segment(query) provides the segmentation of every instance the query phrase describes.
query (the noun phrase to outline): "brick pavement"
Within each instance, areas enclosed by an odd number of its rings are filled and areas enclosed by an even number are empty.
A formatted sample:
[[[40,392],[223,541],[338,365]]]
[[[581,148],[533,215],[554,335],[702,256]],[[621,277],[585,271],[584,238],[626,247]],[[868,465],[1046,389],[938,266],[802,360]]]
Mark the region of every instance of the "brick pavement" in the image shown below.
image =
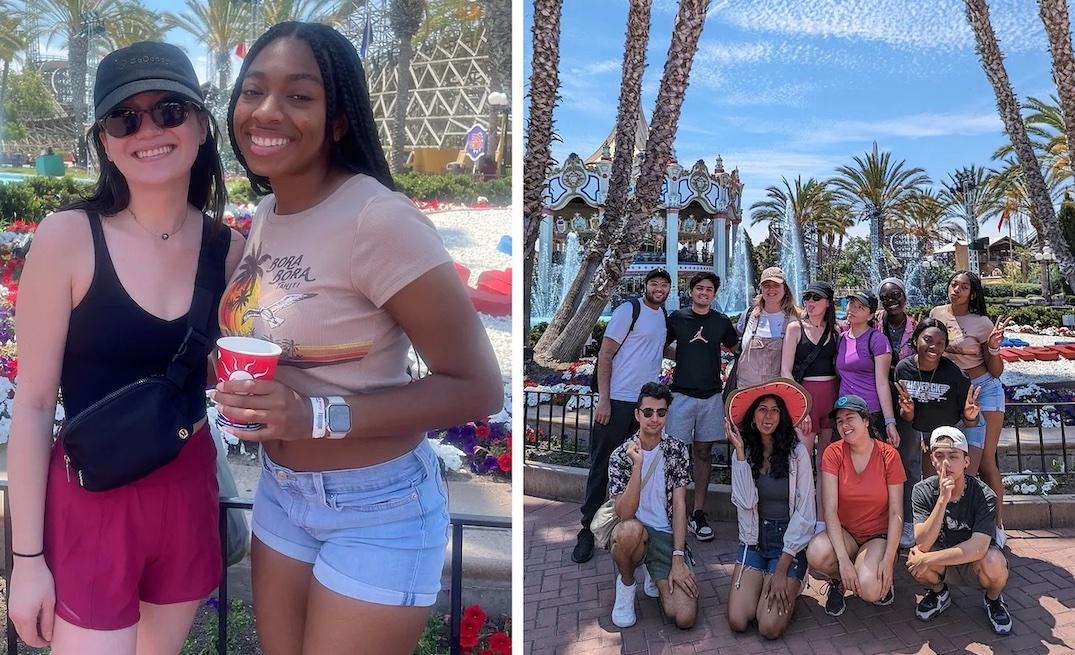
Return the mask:
[[[733,634],[726,623],[726,606],[734,563],[737,527],[730,522],[713,525],[718,538],[705,545],[690,539],[698,564],[696,570],[701,594],[699,619],[693,630],[680,631],[662,615],[656,601],[639,593],[637,625],[621,631],[609,620],[614,596],[613,562],[607,552],[599,550],[591,561],[579,566],[570,560],[579,518],[578,505],[524,497],[524,630],[525,655],[580,655],[592,653],[657,654],[731,653],[846,654],[906,653],[1075,653],[1075,529],[1009,532],[1007,555],[1011,572],[1005,596],[1015,622],[1013,633],[1003,638],[990,630],[982,605],[980,590],[952,586],[953,606],[929,624],[916,619],[913,608],[920,590],[906,572],[901,554],[896,577],[896,602],[887,607],[875,607],[849,597],[845,613],[836,619],[825,615],[820,599],[822,585],[812,578],[798,601],[795,618],[782,639],[768,642],[755,633]]]

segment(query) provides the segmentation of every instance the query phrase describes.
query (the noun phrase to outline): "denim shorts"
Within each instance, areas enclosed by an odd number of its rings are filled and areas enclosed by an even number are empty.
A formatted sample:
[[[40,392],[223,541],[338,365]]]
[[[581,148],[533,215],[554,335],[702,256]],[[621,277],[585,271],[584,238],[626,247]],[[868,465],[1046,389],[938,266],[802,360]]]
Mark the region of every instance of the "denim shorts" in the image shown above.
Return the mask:
[[[788,524],[788,520],[776,520],[760,519],[759,544],[749,546],[740,542],[737,553],[736,562],[744,567],[762,572],[765,575],[773,575],[777,569],[777,565],[783,553],[784,544],[783,540]],[[793,577],[801,582],[805,579],[807,571],[807,563],[806,550],[802,549],[794,558],[787,572],[788,577]]]
[[[255,498],[253,513],[253,534],[268,547],[290,558],[313,564],[313,575],[323,586],[345,596],[377,604],[397,606],[433,606],[440,588],[449,524],[447,492],[436,453],[425,439],[416,449],[392,460],[368,467],[320,472],[296,472],[275,463],[262,451],[263,470]]]
[[[978,403],[981,412],[997,411],[1001,412],[1005,411],[1005,398],[1003,386],[1000,381],[988,372],[971,380],[971,384],[980,388]],[[964,427],[963,431],[970,445],[978,448],[984,448],[986,427],[984,416],[979,416],[978,426]]]

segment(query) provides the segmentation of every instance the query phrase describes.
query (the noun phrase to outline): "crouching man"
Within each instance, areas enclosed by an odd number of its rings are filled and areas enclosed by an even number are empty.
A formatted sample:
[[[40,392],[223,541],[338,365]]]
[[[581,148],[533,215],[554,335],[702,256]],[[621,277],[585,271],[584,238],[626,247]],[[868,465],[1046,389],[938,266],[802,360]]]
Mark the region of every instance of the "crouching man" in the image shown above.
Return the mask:
[[[647,382],[642,388],[635,411],[635,419],[640,427],[638,434],[618,447],[610,457],[608,494],[615,503],[615,512],[620,521],[612,531],[611,552],[617,568],[615,605],[612,612],[612,621],[617,627],[625,628],[635,624],[636,570],[642,563],[643,588],[647,597],[658,598],[665,615],[681,629],[689,629],[694,625],[698,603],[697,583],[687,561],[686,544],[687,525],[686,487],[692,481],[688,445],[665,434],[663,430],[672,395],[667,386]]]
[[[916,484],[911,492],[916,546],[908,554],[907,565],[911,575],[927,588],[916,609],[917,616],[924,621],[930,620],[952,605],[947,581],[958,578],[966,584],[975,581],[985,590],[983,602],[988,619],[995,633],[1006,636],[1012,630],[1012,619],[1001,595],[1008,579],[1008,569],[1005,557],[995,541],[996,496],[989,487],[978,479],[964,474],[969,463],[967,438],[956,427],[939,427],[932,432],[930,440],[930,457],[937,474]]]

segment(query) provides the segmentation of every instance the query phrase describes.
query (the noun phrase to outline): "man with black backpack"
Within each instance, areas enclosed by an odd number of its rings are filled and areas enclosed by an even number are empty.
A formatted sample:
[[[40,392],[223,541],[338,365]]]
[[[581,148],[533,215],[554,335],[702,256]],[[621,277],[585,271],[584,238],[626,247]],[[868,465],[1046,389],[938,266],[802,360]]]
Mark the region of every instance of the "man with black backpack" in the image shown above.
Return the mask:
[[[672,313],[668,318],[667,344],[675,343],[675,360],[671,388],[674,400],[669,410],[665,431],[671,436],[691,446],[693,454],[694,493],[693,510],[688,519],[688,529],[700,542],[714,539],[714,532],[708,524],[704,508],[710,474],[713,443],[724,438],[724,408],[721,372],[721,347],[734,348],[739,344],[738,334],[728,317],[711,307],[721,281],[713,272],[701,272],[694,275],[689,282],[691,305]]]
[[[646,274],[643,297],[629,299],[615,308],[605,330],[593,376],[596,381],[597,402],[594,414],[594,425],[590,437],[590,465],[584,502],[581,509],[582,523],[572,555],[573,562],[582,563],[592,558],[595,540],[589,526],[607,494],[609,457],[614,450],[639,429],[633,413],[638,400],[638,391],[646,382],[656,382],[660,375],[666,336],[666,316],[662,306],[671,288],[671,276],[661,267]]]

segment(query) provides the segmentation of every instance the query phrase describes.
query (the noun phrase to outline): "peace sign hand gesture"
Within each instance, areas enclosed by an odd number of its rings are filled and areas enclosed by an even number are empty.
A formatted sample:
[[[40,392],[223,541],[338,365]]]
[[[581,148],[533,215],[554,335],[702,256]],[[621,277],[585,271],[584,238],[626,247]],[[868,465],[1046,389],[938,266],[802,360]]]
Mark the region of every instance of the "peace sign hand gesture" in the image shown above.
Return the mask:
[[[996,321],[993,329],[988,339],[987,344],[988,348],[992,351],[998,350],[1001,346],[1003,339],[1005,328],[1013,321],[1010,317],[999,316]]]
[[[978,403],[981,387],[976,385],[972,385],[968,393],[963,413],[965,422],[969,424],[976,424],[978,420],[980,409]]]
[[[912,421],[914,417],[914,401],[905,386],[903,381],[899,381],[896,385],[900,413],[902,418],[907,421]]]

